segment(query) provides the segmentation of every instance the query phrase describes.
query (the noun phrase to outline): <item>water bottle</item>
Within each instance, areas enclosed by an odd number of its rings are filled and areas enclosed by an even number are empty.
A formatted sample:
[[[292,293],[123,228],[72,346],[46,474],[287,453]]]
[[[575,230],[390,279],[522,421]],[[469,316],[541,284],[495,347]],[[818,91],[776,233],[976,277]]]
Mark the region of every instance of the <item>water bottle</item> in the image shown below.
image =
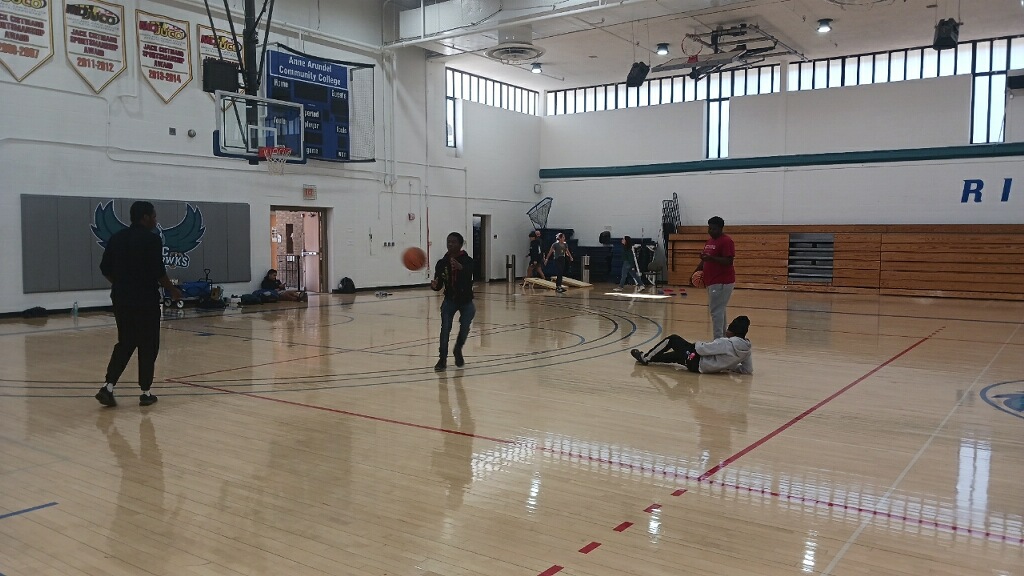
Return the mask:
[[[77,302],[76,300],[73,304],[71,313],[73,318],[78,318],[79,306],[78,300]]]

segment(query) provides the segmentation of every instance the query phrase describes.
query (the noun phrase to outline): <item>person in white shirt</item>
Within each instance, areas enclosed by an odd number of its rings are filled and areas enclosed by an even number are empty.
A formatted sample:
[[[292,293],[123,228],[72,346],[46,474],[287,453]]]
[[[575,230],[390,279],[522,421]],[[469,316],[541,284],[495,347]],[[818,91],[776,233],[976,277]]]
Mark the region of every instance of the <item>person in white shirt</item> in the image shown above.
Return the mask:
[[[631,354],[642,366],[652,363],[675,363],[684,365],[689,371],[697,373],[735,372],[742,374],[753,374],[752,346],[747,334],[751,321],[745,316],[738,316],[729,324],[724,337],[708,342],[698,342],[692,343],[677,335],[671,335],[661,341],[645,354],[637,349],[631,350]]]

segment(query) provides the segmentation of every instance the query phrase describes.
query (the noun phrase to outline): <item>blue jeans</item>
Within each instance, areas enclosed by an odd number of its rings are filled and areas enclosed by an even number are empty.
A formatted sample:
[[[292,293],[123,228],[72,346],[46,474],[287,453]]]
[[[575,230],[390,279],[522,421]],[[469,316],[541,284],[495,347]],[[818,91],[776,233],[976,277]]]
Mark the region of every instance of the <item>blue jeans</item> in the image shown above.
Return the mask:
[[[627,277],[627,276],[631,276],[634,280],[637,286],[643,286],[645,284],[636,268],[630,263],[624,261],[622,265],[621,278],[619,284],[620,288],[624,287]]]
[[[442,303],[440,308],[441,314],[441,327],[439,347],[439,358],[447,359],[450,334],[456,312],[460,315],[460,327],[454,349],[456,354],[461,354],[463,346],[467,340],[472,320],[475,316],[475,306],[472,300],[460,305],[446,299]]]

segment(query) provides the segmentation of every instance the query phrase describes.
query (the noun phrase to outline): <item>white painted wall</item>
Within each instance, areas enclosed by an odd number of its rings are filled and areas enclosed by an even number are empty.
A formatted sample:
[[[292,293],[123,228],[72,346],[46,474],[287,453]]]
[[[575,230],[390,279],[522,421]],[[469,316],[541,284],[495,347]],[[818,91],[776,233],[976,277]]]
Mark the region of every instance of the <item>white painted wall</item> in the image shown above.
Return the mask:
[[[648,233],[660,229],[661,201],[679,194],[684,224],[699,225],[716,213],[732,224],[1024,223],[1024,160],[1017,158],[991,159],[690,173],[643,177],[590,178],[574,180],[555,179],[543,182],[545,194],[554,197],[553,224],[575,228],[582,243],[594,244],[600,232],[611,226],[613,235]],[[970,77],[953,77],[878,85],[733,98],[729,157],[747,157],[792,154],[968,145],[969,139]],[[621,130],[622,124],[608,112],[542,118],[542,165],[546,168],[631,165],[641,163],[672,162],[700,159],[700,149],[691,148],[691,156],[636,162],[652,140],[664,147],[666,135],[691,134],[701,139],[703,118],[689,113],[681,124],[679,107],[703,110],[703,102],[643,108],[645,130]],[[602,146],[587,158],[584,143],[613,130],[618,135],[613,152]],[[961,202],[965,179],[983,181],[982,202]],[[1009,201],[1000,201],[1006,178],[1012,179]],[[565,152],[548,141],[572,143],[573,151]],[[651,131],[660,126],[661,136]]]
[[[701,160],[704,153],[704,102],[690,102],[678,104],[543,117],[540,154],[542,168],[633,165]]]
[[[1024,162],[1012,159],[942,161],[845,166],[837,168],[810,168],[682,174],[651,177],[626,177],[605,179],[553,180],[543,184],[554,200],[552,215],[558,214],[556,226],[572,226],[583,243],[593,245],[606,226],[611,226],[613,235],[660,231],[661,201],[679,195],[683,225],[703,225],[712,215],[720,215],[729,224],[907,224],[1024,223]],[[982,202],[961,202],[965,179],[983,179]],[[1013,178],[1009,202],[1000,202],[1005,178]]]
[[[794,154],[969,145],[971,76],[955,76],[912,81],[731,98],[730,158]]]
[[[1024,90],[1017,90],[1008,94],[1006,105],[1006,133],[1005,142],[1024,142]]]

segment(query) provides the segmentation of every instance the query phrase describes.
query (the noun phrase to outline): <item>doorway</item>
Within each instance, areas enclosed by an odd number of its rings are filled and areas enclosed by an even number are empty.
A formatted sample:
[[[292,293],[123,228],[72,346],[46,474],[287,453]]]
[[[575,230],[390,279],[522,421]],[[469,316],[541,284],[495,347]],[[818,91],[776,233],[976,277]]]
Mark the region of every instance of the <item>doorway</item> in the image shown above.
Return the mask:
[[[489,269],[489,258],[491,219],[491,215],[473,214],[472,249],[472,255],[476,268],[475,273],[475,277],[478,281],[487,282],[490,280]]]
[[[327,219],[328,209],[283,207],[271,206],[270,233],[271,246],[269,267],[277,269],[279,279],[289,288],[318,293],[328,292],[327,281]]]

